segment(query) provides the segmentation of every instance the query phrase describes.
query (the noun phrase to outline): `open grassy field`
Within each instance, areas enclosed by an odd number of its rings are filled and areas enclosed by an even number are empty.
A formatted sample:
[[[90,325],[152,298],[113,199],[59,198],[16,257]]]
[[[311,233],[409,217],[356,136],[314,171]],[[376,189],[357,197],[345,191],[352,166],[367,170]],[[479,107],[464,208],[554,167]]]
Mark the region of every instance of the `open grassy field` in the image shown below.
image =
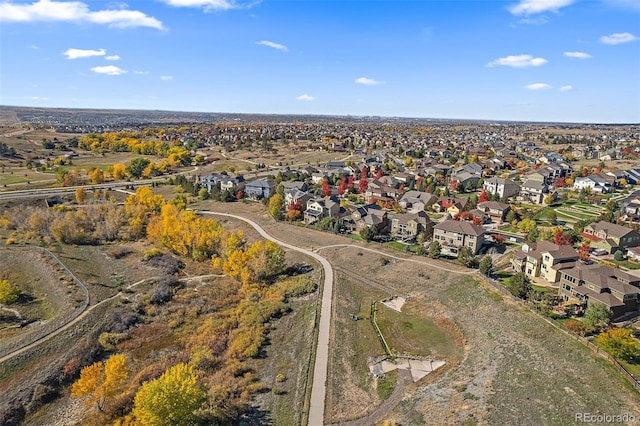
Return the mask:
[[[352,279],[346,275],[339,273],[336,278],[336,286],[334,292],[334,309],[332,317],[331,332],[332,348],[330,352],[326,414],[327,420],[334,423],[362,416],[381,401],[376,388],[376,379],[370,378],[367,363],[369,359],[384,355],[384,350],[369,319],[369,315],[371,303],[388,295],[376,289],[371,289],[364,284]],[[356,315],[361,319],[355,320],[350,318],[350,314]]]
[[[403,312],[398,312],[379,304],[376,321],[391,350],[394,354],[408,354],[420,356],[430,356],[435,359],[450,359],[455,356],[459,349],[455,346],[455,341],[448,331],[439,326],[434,319],[416,315],[411,311],[420,311],[418,304],[412,301],[403,307]]]
[[[9,347],[15,342],[37,333],[45,324],[70,313],[83,301],[84,297],[77,285],[46,255],[34,248],[26,249],[12,247],[10,248],[0,248],[0,279],[6,279],[20,290],[21,294],[17,302],[5,307],[16,312],[25,320],[28,325],[20,328],[11,327],[19,323],[18,318],[6,310],[0,311],[0,346]]]

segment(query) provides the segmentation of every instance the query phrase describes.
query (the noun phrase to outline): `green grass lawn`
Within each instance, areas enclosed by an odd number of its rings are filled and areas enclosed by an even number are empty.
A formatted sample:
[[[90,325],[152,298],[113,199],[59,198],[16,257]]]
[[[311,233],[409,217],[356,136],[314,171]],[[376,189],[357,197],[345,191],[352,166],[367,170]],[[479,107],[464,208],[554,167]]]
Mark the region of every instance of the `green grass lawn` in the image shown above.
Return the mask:
[[[544,293],[553,292],[557,291],[556,290],[549,287],[540,286],[536,285],[532,285],[532,290]]]
[[[29,181],[28,177],[18,175],[10,174],[0,174],[0,186],[4,185],[8,185],[20,183],[25,183]]]
[[[392,241],[384,244],[394,249],[401,251],[407,251],[407,245],[403,243],[395,241]],[[414,245],[409,245],[409,251],[415,253],[419,250],[420,245],[418,244],[412,244]]]
[[[432,319],[420,317],[403,312],[397,312],[379,303],[376,319],[378,325],[390,348],[393,353],[407,353],[425,356],[434,353],[447,358],[454,355],[457,349],[454,341],[450,334],[437,325]]]
[[[633,270],[640,269],[640,264],[626,260],[617,261],[614,259],[612,259],[611,262],[621,267]]]

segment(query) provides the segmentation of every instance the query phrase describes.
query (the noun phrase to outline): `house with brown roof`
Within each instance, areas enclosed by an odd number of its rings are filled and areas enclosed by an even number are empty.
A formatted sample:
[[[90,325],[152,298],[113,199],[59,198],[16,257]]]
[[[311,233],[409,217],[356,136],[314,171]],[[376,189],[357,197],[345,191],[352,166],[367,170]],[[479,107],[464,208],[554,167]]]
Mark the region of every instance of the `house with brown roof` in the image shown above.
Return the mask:
[[[559,294],[566,303],[576,303],[585,307],[595,302],[604,303],[613,313],[613,319],[632,313],[638,313],[638,300],[640,293],[640,278],[602,264],[585,264],[579,263],[573,268],[561,271]]]
[[[499,223],[503,222],[507,214],[511,207],[507,204],[495,201],[485,201],[477,204],[477,209],[481,211],[487,215],[494,222]]]
[[[598,248],[606,250],[610,254],[618,250],[624,251],[625,248],[632,247],[640,245],[640,234],[633,229],[619,225],[604,221],[592,223],[586,226],[580,235],[589,240],[592,248]]]
[[[398,214],[391,218],[391,234],[395,236],[406,237],[415,237],[421,232],[426,232],[430,235],[432,233],[434,224],[424,211],[420,211],[420,212],[413,214],[412,213]]]
[[[442,248],[442,254],[456,256],[462,247],[470,247],[475,255],[479,252],[484,242],[485,229],[481,226],[474,225],[468,222],[462,221],[447,220],[439,223],[434,226],[434,233],[433,240],[439,242]]]
[[[441,196],[437,200],[433,205],[433,210],[437,212],[444,212],[449,213],[452,217],[467,209],[468,201],[467,199],[462,199],[453,197]]]
[[[420,191],[410,190],[405,193],[402,197],[398,203],[400,207],[407,209],[411,209],[415,211],[424,210],[431,207],[435,203],[438,198],[434,195],[430,193]]]
[[[574,267],[579,260],[579,256],[575,249],[569,245],[558,245],[552,242],[546,241],[540,241],[536,243],[528,243],[523,245],[521,249],[513,254],[511,261],[514,270],[523,272],[527,275],[533,277],[540,277],[551,283],[559,282],[560,276],[560,271]]]

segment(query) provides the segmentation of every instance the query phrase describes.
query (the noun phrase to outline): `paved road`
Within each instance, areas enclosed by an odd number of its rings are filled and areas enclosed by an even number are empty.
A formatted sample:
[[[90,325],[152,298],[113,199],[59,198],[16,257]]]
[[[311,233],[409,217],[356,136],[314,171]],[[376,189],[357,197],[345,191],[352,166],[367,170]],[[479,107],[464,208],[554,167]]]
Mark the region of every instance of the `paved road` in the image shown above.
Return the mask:
[[[195,210],[199,213],[216,215],[229,217],[244,221],[253,227],[261,236],[286,248],[311,256],[321,264],[324,270],[324,283],[322,292],[321,309],[319,321],[318,341],[316,347],[316,355],[311,393],[308,426],[322,426],[324,422],[324,416],[328,359],[330,322],[331,316],[334,274],[332,266],[325,258],[314,252],[281,241],[268,234],[260,225],[249,219],[236,215],[203,210]]]

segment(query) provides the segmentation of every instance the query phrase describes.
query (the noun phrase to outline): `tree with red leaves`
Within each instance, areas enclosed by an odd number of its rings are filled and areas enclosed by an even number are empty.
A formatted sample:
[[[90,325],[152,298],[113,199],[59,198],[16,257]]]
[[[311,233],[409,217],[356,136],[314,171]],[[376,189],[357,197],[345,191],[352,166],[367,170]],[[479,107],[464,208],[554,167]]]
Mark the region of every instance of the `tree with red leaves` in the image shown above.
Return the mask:
[[[355,175],[349,175],[347,182],[347,188],[352,189],[354,188]]]
[[[458,181],[457,181],[453,179],[449,182],[449,187],[451,191],[456,191],[458,186]]]
[[[341,196],[344,195],[347,189],[347,184],[348,186],[347,179],[344,177],[343,177],[340,182],[338,190],[338,194]]]
[[[331,194],[331,188],[327,179],[325,177],[322,182],[322,193],[324,197],[329,197]]]
[[[480,193],[478,199],[478,203],[490,201],[488,200],[490,199],[489,195],[487,191],[483,189]]]
[[[559,177],[554,180],[554,187],[557,188],[563,188],[567,186],[565,177]]]
[[[294,221],[300,218],[302,215],[303,208],[301,203],[297,202],[291,201],[288,207],[287,213],[286,213],[285,217],[287,221]]]
[[[367,174],[367,170],[363,169],[361,173],[361,175],[359,183],[359,191],[361,194],[366,192],[366,191],[368,187]]]
[[[244,197],[244,192],[241,190],[239,190],[236,194],[236,198],[239,200],[243,199]]]
[[[588,261],[590,258],[589,254],[590,252],[590,243],[587,239],[581,245],[578,251],[579,256],[581,261]]]
[[[482,219],[481,221],[480,217],[474,217],[472,221],[472,224],[475,225],[482,225]]]
[[[383,169],[379,169],[376,174],[375,176],[377,180],[378,179],[379,179],[383,177],[384,175],[384,171]]]
[[[562,228],[557,228],[554,235],[554,243],[557,245],[572,245],[573,241],[571,235],[567,233],[563,232]]]
[[[504,244],[504,243],[506,240],[506,238],[501,234],[492,234],[490,235],[496,243],[500,244]]]
[[[508,162],[508,165],[510,169],[514,169],[516,167],[516,163],[514,159],[512,158],[510,158]]]

